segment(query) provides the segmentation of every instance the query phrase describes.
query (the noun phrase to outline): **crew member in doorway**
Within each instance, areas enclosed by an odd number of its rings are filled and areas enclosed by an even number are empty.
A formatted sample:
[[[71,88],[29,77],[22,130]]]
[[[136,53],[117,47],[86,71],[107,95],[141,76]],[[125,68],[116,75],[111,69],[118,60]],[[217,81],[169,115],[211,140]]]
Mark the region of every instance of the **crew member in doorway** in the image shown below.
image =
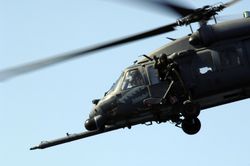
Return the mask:
[[[162,99],[162,104],[167,103],[175,104],[179,103],[183,103],[185,101],[190,99],[190,96],[184,85],[183,81],[180,75],[178,64],[172,59],[168,58],[168,56],[164,53],[162,54],[161,54],[159,58],[154,57],[155,61],[154,67],[158,70],[159,76],[161,81],[166,81],[168,85],[168,86],[167,90]]]

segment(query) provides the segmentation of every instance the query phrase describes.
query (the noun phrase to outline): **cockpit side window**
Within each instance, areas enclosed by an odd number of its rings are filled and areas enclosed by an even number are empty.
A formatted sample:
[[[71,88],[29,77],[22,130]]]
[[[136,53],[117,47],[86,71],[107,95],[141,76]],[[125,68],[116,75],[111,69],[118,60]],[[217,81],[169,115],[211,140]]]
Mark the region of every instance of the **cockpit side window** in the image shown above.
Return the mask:
[[[152,64],[151,66],[148,66],[147,69],[148,74],[151,85],[154,85],[160,83],[159,75],[157,69],[154,68]]]
[[[144,81],[142,76],[139,70],[137,69],[132,69],[134,70],[127,71],[127,74],[126,72],[125,77],[122,83],[121,90],[125,90],[138,86],[144,85]]]

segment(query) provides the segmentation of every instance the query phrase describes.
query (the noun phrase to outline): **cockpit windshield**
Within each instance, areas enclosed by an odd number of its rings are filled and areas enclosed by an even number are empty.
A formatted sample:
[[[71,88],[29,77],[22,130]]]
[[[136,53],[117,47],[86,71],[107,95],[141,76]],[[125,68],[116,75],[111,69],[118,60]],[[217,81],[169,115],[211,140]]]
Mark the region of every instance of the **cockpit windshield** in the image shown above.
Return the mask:
[[[121,83],[123,79],[124,75],[124,73],[121,74],[121,75],[115,83],[114,82],[110,89],[107,93],[108,94],[109,94],[117,89],[117,86],[118,88]]]

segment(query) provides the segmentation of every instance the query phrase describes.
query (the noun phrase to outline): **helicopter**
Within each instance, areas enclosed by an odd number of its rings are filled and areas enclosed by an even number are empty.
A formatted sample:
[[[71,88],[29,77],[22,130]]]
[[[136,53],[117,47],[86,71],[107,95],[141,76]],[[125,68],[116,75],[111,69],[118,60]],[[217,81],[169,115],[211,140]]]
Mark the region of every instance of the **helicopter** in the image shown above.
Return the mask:
[[[85,123],[85,127],[88,131],[77,134],[69,134],[65,137],[50,141],[46,141],[37,146],[31,148],[31,150],[38,149],[42,149],[60,144],[122,128],[130,128],[135,125],[142,124],[150,125],[152,122],[161,123],[169,121],[173,122],[176,126],[182,128],[185,133],[190,134],[196,134],[201,129],[201,124],[198,118],[201,110],[212,107],[248,98],[250,95],[250,78],[246,77],[249,75],[249,40],[250,34],[249,29],[250,25],[249,12],[244,13],[246,18],[210,25],[206,22],[212,18],[216,20],[215,15],[219,12],[239,1],[234,0],[224,4],[222,3],[211,6],[206,6],[196,9],[185,8],[169,2],[163,1],[155,1],[156,5],[163,8],[168,7],[183,16],[175,22],[162,27],[117,40],[63,54],[44,60],[0,71],[0,79],[3,80],[74,58],[96,51],[145,38],[172,31],[178,26],[188,25],[199,21],[200,25],[198,31],[179,39],[173,39],[173,41],[154,52],[149,55],[143,55],[145,58],[126,68],[117,81],[110,90],[106,92],[103,98],[93,100],[94,107]]]

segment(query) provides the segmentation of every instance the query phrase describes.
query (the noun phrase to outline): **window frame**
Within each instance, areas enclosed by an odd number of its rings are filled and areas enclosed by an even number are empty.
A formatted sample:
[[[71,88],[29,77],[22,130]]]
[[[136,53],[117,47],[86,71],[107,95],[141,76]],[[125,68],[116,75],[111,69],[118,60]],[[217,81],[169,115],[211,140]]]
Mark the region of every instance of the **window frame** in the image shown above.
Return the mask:
[[[119,86],[119,90],[121,91],[125,91],[135,88],[135,87],[144,86],[146,85],[146,82],[144,78],[143,74],[139,68],[137,67],[138,68],[133,68],[129,69],[124,72],[123,78],[120,85]],[[127,76],[127,72],[128,73],[132,71],[138,71],[142,79],[143,83],[140,85],[133,86],[129,88],[123,89],[123,84]]]
[[[155,69],[153,64],[148,64],[150,65],[147,65],[145,69],[147,74],[147,78],[150,86],[151,84],[151,86],[154,85],[159,84],[161,82],[159,77],[159,73],[158,73],[157,69]],[[157,80],[156,83],[153,83],[152,79],[151,78],[151,74],[153,74],[149,72],[149,69],[152,68],[157,72],[157,74],[156,78],[158,78],[158,82]]]

